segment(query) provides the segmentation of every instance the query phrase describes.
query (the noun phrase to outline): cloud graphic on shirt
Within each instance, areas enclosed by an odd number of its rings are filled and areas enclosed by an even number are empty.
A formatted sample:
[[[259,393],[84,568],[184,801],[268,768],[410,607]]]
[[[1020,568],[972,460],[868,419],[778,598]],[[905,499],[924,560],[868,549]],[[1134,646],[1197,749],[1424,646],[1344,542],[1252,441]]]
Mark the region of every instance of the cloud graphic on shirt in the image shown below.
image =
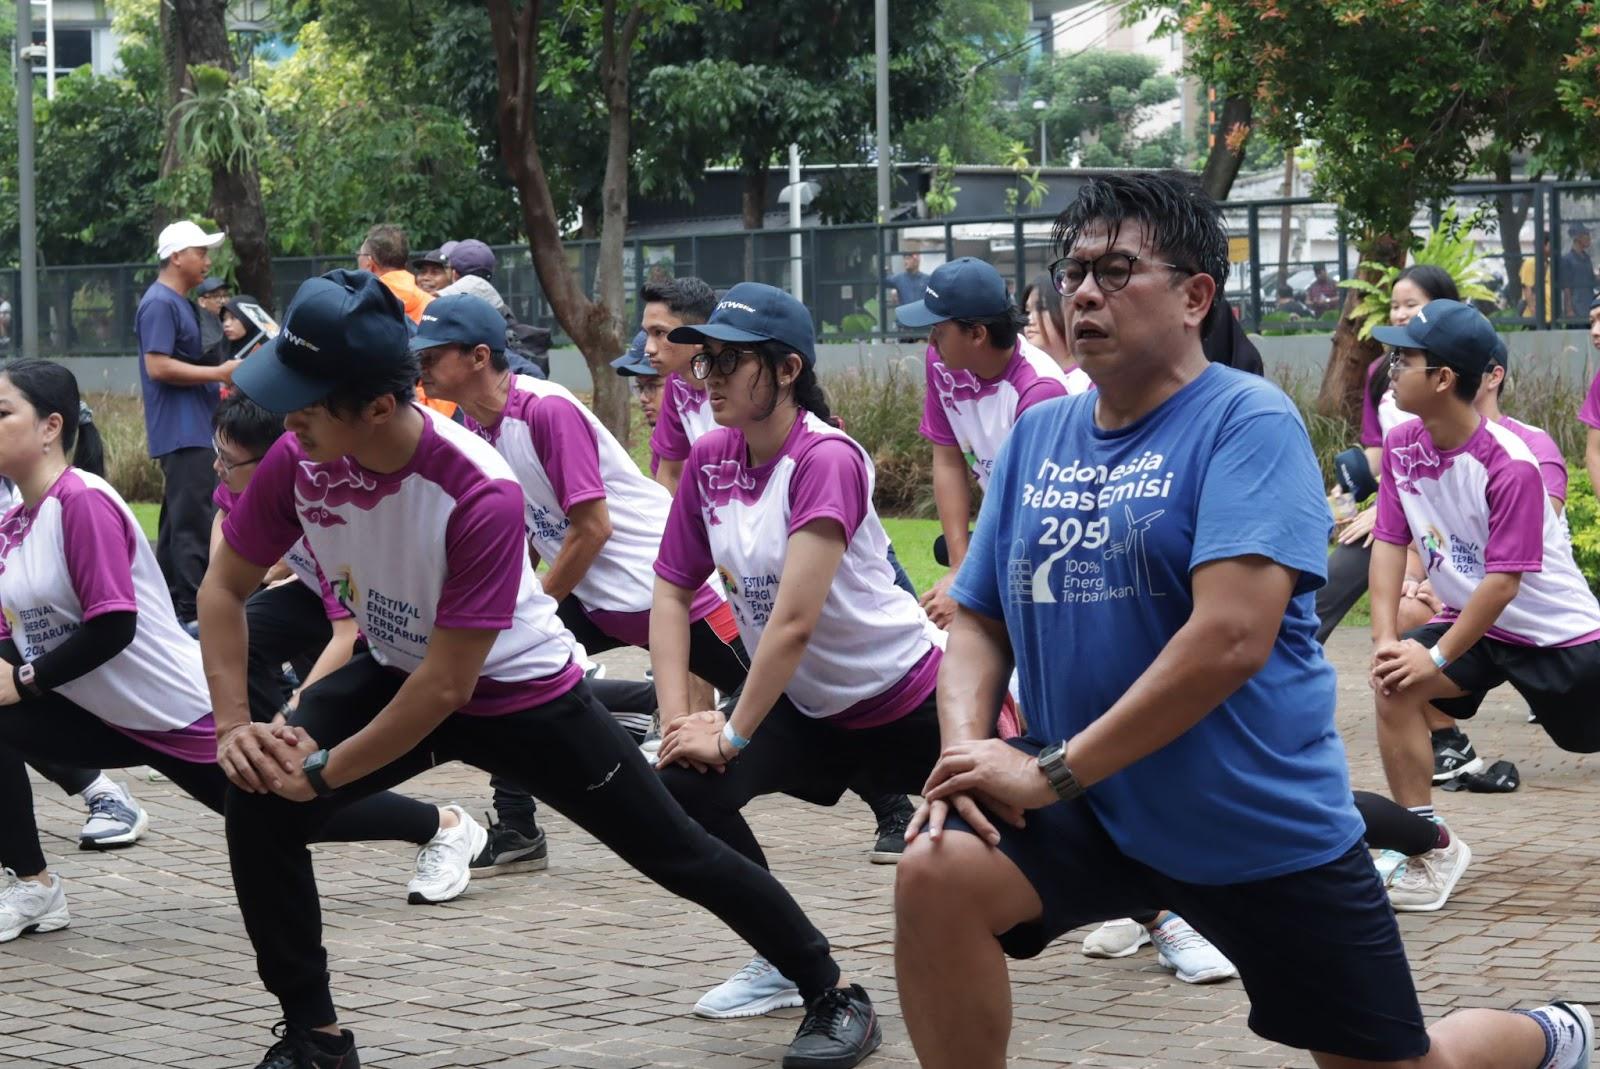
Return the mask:
[[[309,503],[321,502],[331,509],[351,503],[364,510],[370,509],[385,497],[397,491],[399,487],[398,482],[381,483],[370,474],[361,469],[347,457],[327,464],[320,464],[302,459],[297,472],[296,487],[299,497]]]
[[[300,514],[305,521],[320,527],[331,527],[345,525],[347,521],[336,513],[321,505],[312,505],[302,509]]]
[[[680,379],[671,379],[674,392],[672,400],[680,415],[700,411],[707,401],[707,393],[695,390]]]
[[[1438,479],[1450,466],[1450,461],[1439,456],[1426,441],[1418,440],[1410,444],[1397,446],[1391,450],[1396,476],[1396,487],[1403,492],[1420,493],[1415,484],[1422,478]]]
[[[23,506],[18,505],[11,510],[0,524],[0,574],[4,573],[10,553],[21,541],[31,522]]]
[[[985,383],[981,382],[968,371],[950,369],[937,359],[931,365],[933,384],[943,407],[954,410],[963,402],[975,401],[999,392],[1001,380]]]
[[[736,459],[725,459],[721,461],[701,465],[698,482],[702,500],[702,509],[708,525],[721,525],[715,510],[736,500],[748,505],[753,504],[760,498],[757,481]]]

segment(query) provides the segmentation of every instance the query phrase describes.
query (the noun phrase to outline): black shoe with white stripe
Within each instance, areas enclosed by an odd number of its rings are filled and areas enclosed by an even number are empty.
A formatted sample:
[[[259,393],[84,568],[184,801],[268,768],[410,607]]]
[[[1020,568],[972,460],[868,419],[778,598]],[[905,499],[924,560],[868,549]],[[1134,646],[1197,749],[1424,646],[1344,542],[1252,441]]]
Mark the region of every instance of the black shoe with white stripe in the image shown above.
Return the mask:
[[[1477,755],[1469,738],[1456,727],[1432,732],[1434,762],[1433,783],[1443,783],[1465,774],[1477,772],[1484,767],[1484,760]]]
[[[882,1038],[880,1025],[868,996],[860,985],[853,984],[846,988],[833,988],[814,999],[807,1007],[805,1016],[782,1062],[783,1069],[852,1069],[879,1047]]]

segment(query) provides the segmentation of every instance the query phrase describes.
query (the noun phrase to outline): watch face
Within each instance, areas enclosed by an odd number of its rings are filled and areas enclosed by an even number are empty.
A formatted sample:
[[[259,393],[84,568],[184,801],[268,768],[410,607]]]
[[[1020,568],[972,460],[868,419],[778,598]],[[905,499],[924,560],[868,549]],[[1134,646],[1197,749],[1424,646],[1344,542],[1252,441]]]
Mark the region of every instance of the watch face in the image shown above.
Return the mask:
[[[29,663],[25,663],[18,668],[18,678],[23,684],[32,685],[35,679],[35,668],[33,664]]]
[[[319,750],[306,758],[303,763],[303,770],[308,771],[321,771],[326,764],[328,759],[328,752],[325,750]]]

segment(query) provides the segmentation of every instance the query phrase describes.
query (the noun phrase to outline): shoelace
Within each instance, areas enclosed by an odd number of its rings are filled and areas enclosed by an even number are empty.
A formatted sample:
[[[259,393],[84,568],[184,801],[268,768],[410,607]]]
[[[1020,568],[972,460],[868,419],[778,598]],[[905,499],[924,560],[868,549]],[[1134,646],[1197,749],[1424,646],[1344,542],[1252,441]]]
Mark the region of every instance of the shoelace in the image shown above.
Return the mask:
[[[1202,948],[1207,942],[1201,934],[1186,924],[1181,926],[1170,924],[1156,929],[1161,938],[1163,946],[1171,955]],[[1172,932],[1176,928],[1176,933]]]
[[[845,989],[833,988],[823,993],[809,1008],[796,1036],[821,1035],[833,1037],[841,1030],[852,1003],[851,993]]]
[[[272,1027],[271,1032],[278,1039],[266,1052],[257,1069],[309,1069],[315,1065],[315,1051],[312,1043],[286,1021],[281,1021]]]
[[[430,843],[419,851],[416,866],[417,875],[429,879],[439,878],[448,868],[450,849],[449,845],[444,843]]]
[[[102,792],[91,796],[88,800],[90,819],[101,817],[113,820],[125,820],[125,813],[118,811],[126,808],[118,796],[110,792]]]
[[[744,982],[756,980],[764,976],[772,967],[765,959],[757,957],[753,959],[740,969],[730,978],[730,982]]]

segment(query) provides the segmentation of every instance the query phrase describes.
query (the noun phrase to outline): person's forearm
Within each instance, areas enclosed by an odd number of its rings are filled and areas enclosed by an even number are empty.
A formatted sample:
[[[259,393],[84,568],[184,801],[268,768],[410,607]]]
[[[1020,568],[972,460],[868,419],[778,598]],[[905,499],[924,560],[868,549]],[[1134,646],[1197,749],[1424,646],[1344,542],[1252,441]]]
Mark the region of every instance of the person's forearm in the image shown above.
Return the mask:
[[[540,580],[544,590],[558,603],[570,595],[589,570],[611,536],[612,527],[608,522],[601,526],[571,527],[566,533],[559,551]]]
[[[1594,494],[1600,495],[1600,430],[1589,429],[1589,441],[1585,451],[1584,462]]]
[[[1013,655],[1003,621],[986,618],[964,608],[959,608],[948,632],[948,643],[941,663],[936,694],[942,744],[947,745],[957,742],[987,739],[994,736],[999,713],[1004,700],[1013,666]]]
[[[332,622],[333,634],[302,682],[299,689],[303,691],[349,662],[359,631],[353,618],[346,618]]]
[[[325,778],[329,786],[336,789],[363,778],[391,764],[412,750],[471,697],[471,685],[462,681],[460,672],[453,668],[440,668],[425,659],[416,671],[410,674],[390,702],[360,731],[330,749]]]
[[[684,465],[684,460],[671,460],[663,458],[659,464],[656,475],[656,480],[668,490],[669,494],[675,495],[681,478]]]
[[[217,555],[223,540],[222,527],[228,512],[218,508],[214,513],[211,528],[208,547],[208,559]]]
[[[1260,655],[1249,649],[1243,634],[1232,635],[1191,618],[1165,646],[1159,656],[1105,713],[1068,741],[1066,760],[1079,784],[1087,787],[1104,780],[1172,742],[1204,718],[1261,669]]]
[[[969,546],[969,527],[972,505],[970,485],[964,463],[952,464],[936,451],[933,472],[933,495],[941,530],[945,538],[950,569],[957,570],[964,560]]]
[[[203,665],[211,700],[213,716],[219,740],[230,730],[251,722],[245,671],[248,652],[248,628],[245,611],[245,598],[215,582],[209,573],[196,594],[197,615],[203,639],[201,646]]]
[[[676,720],[696,710],[692,708],[689,665],[690,649],[690,615],[693,593],[658,576],[655,582],[649,628],[650,656],[660,721],[663,732]]]
[[[169,356],[153,355],[146,357],[146,368],[152,380],[171,386],[189,386],[225,382],[228,378],[228,370],[221,366],[197,365]]]
[[[1475,589],[1453,624],[1438,640],[1436,647],[1446,660],[1455,660],[1476,644],[1495,623],[1520,589],[1521,573],[1493,572],[1487,574]]]
[[[1394,641],[1398,632],[1398,611],[1407,565],[1408,548],[1378,539],[1374,541],[1369,564],[1369,607],[1373,640],[1379,644]]]
[[[752,738],[771,710],[781,697],[805,653],[813,628],[799,619],[780,620],[775,613],[763,632],[736,707],[727,719],[734,732],[745,738]]]

